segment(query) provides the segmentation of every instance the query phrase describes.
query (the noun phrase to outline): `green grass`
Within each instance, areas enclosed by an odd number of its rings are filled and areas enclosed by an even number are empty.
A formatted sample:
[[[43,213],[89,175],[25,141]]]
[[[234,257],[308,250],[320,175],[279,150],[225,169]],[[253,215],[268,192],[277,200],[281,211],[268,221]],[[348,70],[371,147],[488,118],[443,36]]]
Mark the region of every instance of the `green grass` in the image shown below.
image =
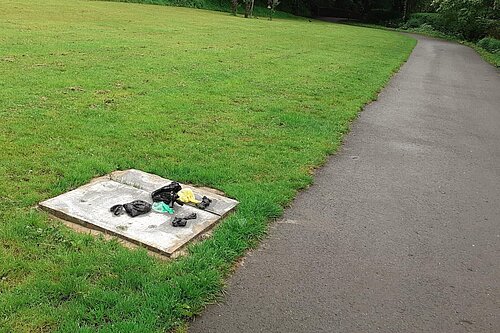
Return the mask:
[[[442,32],[435,30],[431,27],[423,27],[403,29],[404,28],[395,28],[387,27],[380,25],[359,23],[355,22],[349,22],[344,24],[355,26],[392,31],[411,33],[418,34],[431,37],[454,41],[472,48],[486,61],[492,65],[496,67],[500,67],[500,53],[494,53],[487,50],[476,43],[470,41],[466,41],[461,39],[454,36],[448,35]]]
[[[264,235],[269,221],[279,216],[298,191],[312,182],[312,170],[323,163],[327,155],[335,151],[361,107],[372,99],[409,54],[416,41],[391,32],[298,19],[246,20],[223,13],[180,8],[119,3],[53,0],[37,1],[3,0],[0,21],[0,332],[163,332],[175,328],[216,298],[235,261]],[[75,233],[35,208],[37,203],[83,184],[96,176],[126,168],[136,168],[176,180],[217,188],[241,202],[236,213],[227,218],[208,240],[189,247],[189,255],[168,263],[149,256],[145,250],[129,250],[115,242]]]

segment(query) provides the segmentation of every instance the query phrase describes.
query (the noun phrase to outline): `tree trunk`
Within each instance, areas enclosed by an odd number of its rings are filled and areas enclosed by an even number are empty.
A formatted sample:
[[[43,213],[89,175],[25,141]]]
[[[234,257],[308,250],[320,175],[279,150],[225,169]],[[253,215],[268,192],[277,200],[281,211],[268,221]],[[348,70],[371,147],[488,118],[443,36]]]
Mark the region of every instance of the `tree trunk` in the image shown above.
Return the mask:
[[[232,13],[235,17],[237,14],[238,0],[231,0],[231,7]]]
[[[251,0],[251,6],[250,13],[250,17],[253,17],[254,1],[255,0]]]
[[[244,17],[247,18],[250,16],[251,5],[251,1],[249,0],[245,0],[245,13]]]

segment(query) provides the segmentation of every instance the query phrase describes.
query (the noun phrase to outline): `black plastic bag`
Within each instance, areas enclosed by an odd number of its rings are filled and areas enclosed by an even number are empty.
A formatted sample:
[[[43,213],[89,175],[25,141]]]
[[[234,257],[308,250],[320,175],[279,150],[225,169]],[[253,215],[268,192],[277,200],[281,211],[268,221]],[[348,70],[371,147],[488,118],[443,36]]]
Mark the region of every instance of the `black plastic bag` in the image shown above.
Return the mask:
[[[179,196],[177,194],[182,188],[178,182],[171,182],[171,183],[158,189],[153,191],[151,195],[153,202],[159,202],[161,201],[173,208],[174,202],[175,202],[182,206],[184,203],[179,200]]]
[[[123,205],[127,214],[133,217],[147,213],[151,211],[152,205],[147,202],[140,200],[135,200],[135,201]]]
[[[205,196],[203,196],[202,201],[195,206],[198,208],[204,210],[212,203],[212,200]]]
[[[172,225],[175,227],[182,227],[186,226],[188,220],[177,217],[175,217],[172,222]]]
[[[151,211],[151,207],[152,207],[150,203],[140,200],[135,200],[135,201],[121,205],[115,205],[110,208],[110,210],[116,217],[124,213],[122,212],[126,212],[129,216],[134,217],[140,215],[145,214]]]
[[[110,208],[110,211],[116,216],[122,215],[125,211],[124,206],[121,204],[117,204],[119,205],[115,205]]]
[[[196,213],[191,213],[191,214],[185,217],[175,217],[172,221],[172,225],[175,227],[182,227],[186,226],[187,222],[187,220],[194,219],[198,218],[197,217]]]

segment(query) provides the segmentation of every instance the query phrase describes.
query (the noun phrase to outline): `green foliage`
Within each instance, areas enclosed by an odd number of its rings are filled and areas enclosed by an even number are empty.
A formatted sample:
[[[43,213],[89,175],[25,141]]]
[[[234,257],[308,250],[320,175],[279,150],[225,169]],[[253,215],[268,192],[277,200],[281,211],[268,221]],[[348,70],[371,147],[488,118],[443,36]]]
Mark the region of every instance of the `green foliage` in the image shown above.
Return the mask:
[[[485,36],[492,25],[498,17],[498,9],[495,8],[495,0],[434,0],[433,3],[439,16],[443,21],[447,31],[443,32],[459,36],[469,40],[476,40]]]
[[[500,40],[494,38],[488,37],[486,37],[482,39],[476,44],[484,49],[492,53],[500,53]]]
[[[496,19],[489,19],[488,30],[487,28],[486,35],[497,39],[500,39],[500,17]]]
[[[343,135],[362,106],[373,98],[407,57],[415,43],[411,38],[390,32],[300,19],[247,20],[222,13],[171,7],[91,1],[47,0],[43,1],[3,0],[0,36],[0,332],[168,332],[214,300],[234,262],[265,235],[268,220],[278,217],[299,190],[312,182],[311,170],[339,147]],[[96,176],[132,167],[184,182],[218,188],[241,202],[236,212],[224,220],[209,239],[188,247],[188,256],[166,262],[150,256],[143,250],[129,250],[114,241],[78,234],[33,208],[38,202],[84,184]]]
[[[410,32],[422,33],[428,35],[434,36],[437,37],[441,37],[441,33],[433,28],[433,26],[429,24],[425,23],[422,24],[414,28],[408,28],[407,30]]]
[[[427,13],[431,13],[434,12],[434,9],[432,5],[433,0],[413,0],[414,5],[411,8],[413,12]]]
[[[439,7],[439,13],[413,13],[408,20],[399,26],[404,29],[418,29],[429,30],[429,26],[436,31],[459,38],[469,40],[476,40],[487,35],[494,35],[499,26],[498,20],[490,19],[494,16],[489,9],[478,10],[474,11],[470,8],[459,12],[463,14],[454,13],[449,9],[445,9],[443,2],[443,7]]]
[[[435,13],[413,13],[407,21],[403,23],[402,28],[418,28],[423,25],[430,26],[435,30],[439,31],[446,32],[446,25],[444,21],[439,14]]]

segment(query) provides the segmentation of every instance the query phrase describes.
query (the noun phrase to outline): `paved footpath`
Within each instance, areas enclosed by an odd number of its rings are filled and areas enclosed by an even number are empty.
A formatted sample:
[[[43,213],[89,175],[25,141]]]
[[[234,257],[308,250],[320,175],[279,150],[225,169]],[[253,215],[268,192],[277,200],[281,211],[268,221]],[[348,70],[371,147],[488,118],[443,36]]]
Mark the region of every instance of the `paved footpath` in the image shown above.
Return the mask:
[[[500,73],[480,58],[472,49],[455,43],[416,36],[418,44],[407,62],[375,102],[368,106],[354,123],[342,149],[317,173],[314,186],[300,193],[281,221],[272,225],[269,236],[256,251],[251,252],[230,280],[227,293],[221,303],[211,306],[191,324],[189,332],[222,332],[227,333],[254,332],[500,332]]]

